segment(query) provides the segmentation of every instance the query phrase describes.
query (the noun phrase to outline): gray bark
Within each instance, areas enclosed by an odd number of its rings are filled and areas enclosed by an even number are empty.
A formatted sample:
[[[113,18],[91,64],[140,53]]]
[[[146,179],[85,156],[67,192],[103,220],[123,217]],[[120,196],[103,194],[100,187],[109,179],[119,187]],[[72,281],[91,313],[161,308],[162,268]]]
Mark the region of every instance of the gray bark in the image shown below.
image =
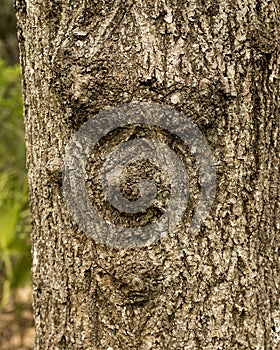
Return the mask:
[[[279,36],[280,6],[278,0],[163,1],[159,0],[125,1],[16,0],[16,6],[23,78],[27,155],[32,221],[34,304],[36,331],[35,349],[169,349],[278,349],[280,345],[279,270],[279,239],[277,221],[279,214],[278,160],[279,144]],[[195,122],[211,146],[217,172],[217,194],[209,216],[199,231],[191,235],[188,230],[188,222],[192,212],[187,212],[178,228],[166,238],[147,247],[134,249],[119,249],[100,244],[83,233],[73,220],[62,196],[61,173],[66,144],[83,123],[100,111],[130,101],[145,101],[171,105]],[[195,188],[198,174],[192,174],[190,189]],[[106,152],[100,146],[95,159],[102,158]],[[132,130],[116,135],[119,142]],[[196,202],[197,194],[191,199]]]

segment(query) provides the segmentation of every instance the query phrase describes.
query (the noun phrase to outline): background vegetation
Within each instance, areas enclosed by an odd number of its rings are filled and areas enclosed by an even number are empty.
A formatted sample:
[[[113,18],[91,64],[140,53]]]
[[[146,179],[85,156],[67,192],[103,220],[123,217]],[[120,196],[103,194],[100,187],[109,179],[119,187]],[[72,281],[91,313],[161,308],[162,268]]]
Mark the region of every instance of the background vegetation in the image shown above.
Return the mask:
[[[0,57],[1,57],[10,64],[18,64],[18,58],[19,54],[16,32],[16,21],[14,12],[13,5],[14,0],[0,0]]]
[[[25,284],[30,282],[31,259],[30,246],[30,230],[28,204],[28,196],[27,179],[25,165],[25,153],[23,119],[21,91],[21,76],[18,61],[18,55],[15,20],[13,11],[12,0],[0,0],[0,116],[0,309],[6,303],[12,291]]]

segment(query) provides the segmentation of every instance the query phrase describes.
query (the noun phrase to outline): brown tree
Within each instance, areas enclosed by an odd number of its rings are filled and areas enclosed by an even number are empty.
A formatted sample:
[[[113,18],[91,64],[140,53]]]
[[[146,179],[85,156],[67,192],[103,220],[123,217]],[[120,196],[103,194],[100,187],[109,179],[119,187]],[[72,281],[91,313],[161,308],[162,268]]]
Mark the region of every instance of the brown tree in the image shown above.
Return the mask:
[[[188,1],[162,0],[122,1],[16,0],[16,6],[23,78],[27,155],[32,220],[34,306],[36,329],[35,349],[126,349],[208,349],[278,349],[280,345],[279,271],[278,198],[279,163],[277,158],[279,122],[279,40],[280,6],[278,0],[192,0]],[[196,124],[211,146],[217,174],[217,192],[210,214],[198,231],[189,233],[189,222],[198,199],[200,186],[194,160],[177,138],[164,130],[136,126],[118,129],[103,140],[93,152],[90,165],[97,167],[116,143],[121,143],[142,133],[164,141],[178,153],[193,172],[190,176],[190,204],[178,227],[162,239],[146,246],[130,249],[103,244],[85,234],[73,219],[63,197],[62,172],[66,146],[73,135],[86,121],[101,111],[132,101],[144,101],[173,106]],[[88,171],[88,192],[94,206],[97,184],[89,186],[95,175]],[[107,215],[106,206],[99,206],[100,214]],[[114,222],[122,213],[112,212]],[[137,221],[137,213],[132,215],[131,223]],[[138,164],[127,176],[143,166]]]

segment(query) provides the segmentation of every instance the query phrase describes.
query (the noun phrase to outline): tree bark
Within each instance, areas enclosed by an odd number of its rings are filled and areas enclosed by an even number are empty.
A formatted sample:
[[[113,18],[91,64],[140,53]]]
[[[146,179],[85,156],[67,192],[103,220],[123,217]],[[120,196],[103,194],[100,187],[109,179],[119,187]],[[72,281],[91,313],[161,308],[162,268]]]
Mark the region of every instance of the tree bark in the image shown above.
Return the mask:
[[[279,221],[278,153],[279,107],[279,40],[280,6],[278,0],[218,0],[163,1],[159,0],[125,1],[16,0],[16,7],[23,79],[27,156],[32,221],[34,304],[36,331],[35,349],[143,349],[245,349],[278,349],[280,345],[279,268]],[[84,123],[99,112],[120,104],[139,101],[153,102],[174,107],[197,125],[211,146],[217,174],[217,192],[210,214],[198,232],[190,234],[187,223],[193,211],[188,211],[175,231],[163,239],[148,246],[132,249],[111,247],[100,243],[83,233],[75,223],[65,203],[62,191],[62,169],[66,146],[73,135]],[[135,129],[117,133],[117,139],[120,143]],[[192,174],[190,190],[197,181],[197,174]],[[103,148],[99,147],[96,159],[105,155]],[[183,153],[192,165],[191,156]]]

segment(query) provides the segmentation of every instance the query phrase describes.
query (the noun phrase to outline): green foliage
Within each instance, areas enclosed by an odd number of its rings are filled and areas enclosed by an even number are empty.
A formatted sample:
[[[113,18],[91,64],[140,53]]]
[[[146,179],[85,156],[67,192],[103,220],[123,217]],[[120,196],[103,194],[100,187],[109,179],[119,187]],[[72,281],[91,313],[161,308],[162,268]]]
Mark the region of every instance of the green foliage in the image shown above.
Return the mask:
[[[30,245],[30,228],[29,219],[28,200],[27,179],[25,167],[25,154],[21,91],[21,79],[19,66],[7,66],[3,60],[0,60],[0,264],[1,268],[0,283],[0,305],[4,303],[12,290],[17,288],[30,279],[31,262]]]
[[[0,170],[10,168],[21,172],[18,176],[23,177],[25,175],[21,171],[25,169],[25,157],[24,136],[22,110],[21,87],[21,78],[19,66],[6,66],[5,62],[0,59]]]
[[[16,34],[16,21],[14,8],[13,4],[15,0],[0,0],[0,56],[6,60],[9,64],[13,64],[18,63],[18,44]]]

